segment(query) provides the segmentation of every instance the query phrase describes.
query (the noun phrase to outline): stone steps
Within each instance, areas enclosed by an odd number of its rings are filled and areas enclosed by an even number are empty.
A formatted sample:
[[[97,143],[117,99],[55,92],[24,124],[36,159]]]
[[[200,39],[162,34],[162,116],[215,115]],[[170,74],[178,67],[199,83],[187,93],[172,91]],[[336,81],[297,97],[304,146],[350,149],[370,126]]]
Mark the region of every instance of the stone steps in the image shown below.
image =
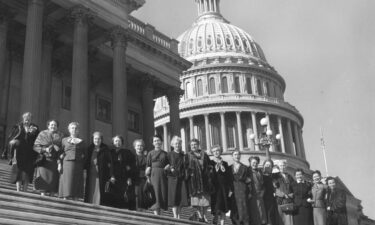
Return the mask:
[[[203,224],[187,220],[195,209],[188,207],[182,209],[181,216],[182,219],[178,220],[173,218],[171,210],[164,212],[162,216],[156,216],[150,211],[141,212],[96,205],[85,203],[81,201],[77,201],[65,200],[54,197],[44,196],[40,196],[31,183],[28,187],[28,192],[16,192],[15,184],[9,184],[10,171],[10,167],[5,160],[0,160],[0,224],[53,224],[65,225],[69,224],[80,224],[84,225],[93,224],[107,225],[112,224],[147,225],[160,224],[166,225]],[[212,222],[212,216],[208,214],[208,219]],[[225,224],[231,224],[228,218]]]

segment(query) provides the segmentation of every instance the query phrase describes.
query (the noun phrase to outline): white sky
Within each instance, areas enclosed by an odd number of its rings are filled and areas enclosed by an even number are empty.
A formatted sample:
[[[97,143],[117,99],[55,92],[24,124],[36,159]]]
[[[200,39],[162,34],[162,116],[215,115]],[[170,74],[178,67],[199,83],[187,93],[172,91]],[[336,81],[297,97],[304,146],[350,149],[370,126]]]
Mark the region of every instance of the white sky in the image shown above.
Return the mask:
[[[365,214],[374,219],[375,215],[375,167],[374,163],[375,159],[375,87],[375,1],[371,0],[259,0],[221,0],[221,12],[227,20],[249,33],[262,47],[268,61],[284,78],[287,84],[285,99],[297,107],[304,117],[304,140],[308,159],[312,169],[318,169],[324,172],[323,156],[320,147],[320,125],[324,129],[329,171],[331,175],[340,177],[356,197],[362,200]],[[148,22],[167,35],[175,38],[191,26],[197,15],[195,0],[146,0],[146,4],[133,15],[145,22]]]

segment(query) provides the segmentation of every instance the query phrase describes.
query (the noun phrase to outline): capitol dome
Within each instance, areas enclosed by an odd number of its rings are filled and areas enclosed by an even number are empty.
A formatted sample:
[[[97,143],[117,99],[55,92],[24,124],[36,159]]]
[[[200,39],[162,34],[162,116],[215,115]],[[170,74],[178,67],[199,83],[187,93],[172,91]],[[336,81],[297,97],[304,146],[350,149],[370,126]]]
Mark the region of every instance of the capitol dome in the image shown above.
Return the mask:
[[[238,56],[246,58],[251,58],[255,60],[259,60],[266,62],[265,56],[261,48],[248,33],[240,28],[229,23],[220,13],[218,5],[215,0],[211,7],[204,8],[206,7],[198,5],[199,12],[199,16],[196,22],[191,27],[176,39],[180,42],[178,51],[180,55],[190,61],[192,61],[203,58],[229,55],[234,56]],[[198,0],[198,4],[205,4],[200,2]]]
[[[179,54],[192,63],[192,66],[181,74],[180,78],[183,94],[179,99],[179,118],[170,118],[168,98],[163,96],[155,101],[154,113],[156,133],[164,135],[164,149],[170,149],[168,140],[174,135],[171,131],[180,130],[183,151],[189,151],[189,142],[193,139],[199,139],[201,148],[209,154],[213,146],[221,145],[223,151],[223,159],[232,161],[231,153],[235,150],[239,150],[243,156],[242,160],[246,165],[248,156],[259,156],[262,161],[270,157],[274,160],[288,160],[289,169],[301,168],[308,169],[309,165],[306,159],[302,131],[304,120],[298,109],[283,99],[286,87],[285,80],[267,61],[261,48],[247,32],[231,24],[221,15],[219,6],[220,0],[195,0],[198,8],[198,17],[191,27],[179,36]],[[267,146],[263,142],[265,135],[273,142]],[[178,129],[172,126],[170,121],[180,121]]]

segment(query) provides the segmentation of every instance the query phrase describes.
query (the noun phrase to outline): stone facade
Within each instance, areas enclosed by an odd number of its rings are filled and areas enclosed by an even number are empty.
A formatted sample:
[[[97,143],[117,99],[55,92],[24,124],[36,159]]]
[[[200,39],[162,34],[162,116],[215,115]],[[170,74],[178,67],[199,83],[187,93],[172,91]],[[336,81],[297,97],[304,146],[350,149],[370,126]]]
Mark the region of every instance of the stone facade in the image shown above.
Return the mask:
[[[154,119],[152,112],[153,99],[167,95],[180,89],[179,75],[192,65],[177,54],[177,41],[168,37],[130,15],[132,11],[136,10],[144,4],[145,0],[129,0],[125,1],[111,0],[90,1],[80,0],[59,0],[55,1],[35,0],[16,0],[12,1],[0,1],[0,83],[1,89],[0,136],[1,148],[5,143],[5,138],[13,124],[18,122],[22,113],[26,111],[32,112],[34,122],[45,130],[47,120],[53,118],[60,121],[60,130],[65,131],[69,122],[76,121],[80,123],[80,136],[87,140],[93,131],[102,131],[108,144],[112,136],[119,134],[125,137],[127,146],[131,146],[132,142],[135,138],[144,138],[148,148],[151,148],[149,139],[153,134],[154,127],[150,125]],[[176,114],[175,127],[179,129],[178,107],[173,103],[171,114]]]

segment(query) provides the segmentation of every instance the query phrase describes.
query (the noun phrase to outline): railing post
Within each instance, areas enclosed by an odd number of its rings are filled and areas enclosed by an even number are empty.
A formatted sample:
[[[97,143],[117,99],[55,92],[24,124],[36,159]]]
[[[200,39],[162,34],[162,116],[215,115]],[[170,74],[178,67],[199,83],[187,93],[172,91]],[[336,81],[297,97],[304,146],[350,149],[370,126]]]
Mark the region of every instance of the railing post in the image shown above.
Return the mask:
[[[146,24],[145,29],[145,34],[148,39],[153,40],[153,36],[155,29],[155,27],[149,24]]]

